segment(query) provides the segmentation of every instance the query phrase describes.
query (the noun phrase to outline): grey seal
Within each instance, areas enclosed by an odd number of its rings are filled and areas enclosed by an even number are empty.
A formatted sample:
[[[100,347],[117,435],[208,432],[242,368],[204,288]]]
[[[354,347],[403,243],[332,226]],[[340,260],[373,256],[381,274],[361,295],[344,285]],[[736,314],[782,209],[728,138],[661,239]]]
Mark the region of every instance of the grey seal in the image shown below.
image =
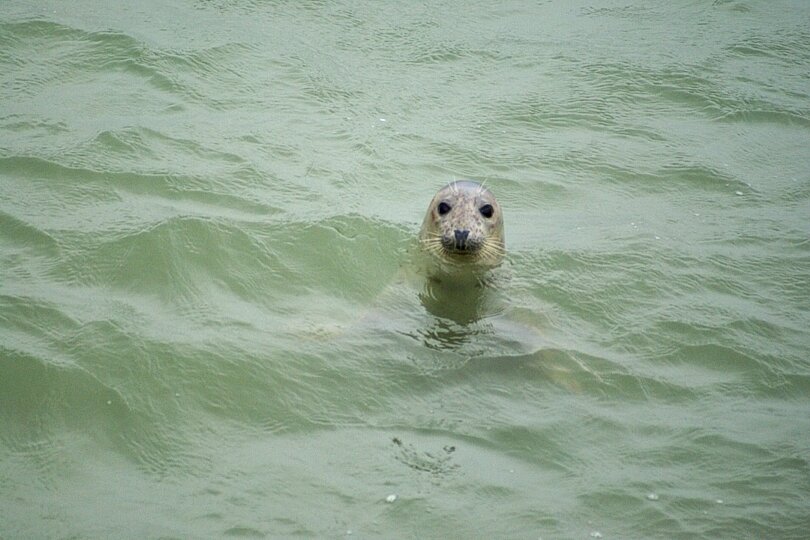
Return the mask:
[[[419,242],[423,252],[435,261],[441,269],[453,273],[460,271],[484,271],[498,266],[503,260],[505,253],[504,224],[501,207],[492,192],[481,184],[473,181],[465,180],[450,183],[439,190],[433,198],[425,215],[419,235]]]
[[[501,207],[492,192],[481,184],[468,180],[459,180],[442,187],[430,202],[420,230],[417,255],[417,271],[423,280],[419,295],[421,303],[430,313],[444,319],[466,324],[502,310],[497,284],[502,276],[493,272],[502,262],[505,256],[504,219]]]

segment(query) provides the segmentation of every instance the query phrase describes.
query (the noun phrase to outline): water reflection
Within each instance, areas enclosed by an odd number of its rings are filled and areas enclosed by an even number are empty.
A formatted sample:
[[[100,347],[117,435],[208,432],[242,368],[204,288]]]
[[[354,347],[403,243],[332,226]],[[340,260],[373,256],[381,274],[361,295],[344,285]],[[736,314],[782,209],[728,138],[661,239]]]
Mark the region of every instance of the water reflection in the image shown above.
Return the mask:
[[[427,278],[418,295],[420,302],[427,312],[432,316],[428,325],[418,331],[426,346],[438,350],[450,350],[457,349],[468,343],[478,335],[491,332],[491,328],[486,319],[503,311],[503,302],[491,276],[482,277],[478,276],[444,276]]]

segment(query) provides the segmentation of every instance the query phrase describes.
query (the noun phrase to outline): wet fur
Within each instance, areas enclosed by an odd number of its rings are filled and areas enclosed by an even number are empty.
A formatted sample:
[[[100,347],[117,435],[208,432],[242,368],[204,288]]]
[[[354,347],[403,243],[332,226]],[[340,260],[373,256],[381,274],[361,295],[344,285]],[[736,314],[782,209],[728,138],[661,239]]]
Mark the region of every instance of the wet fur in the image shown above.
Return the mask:
[[[447,185],[438,191],[431,202],[423,222],[419,237],[422,251],[444,267],[454,268],[458,270],[463,268],[484,270],[498,266],[505,254],[503,218],[500,206],[492,193],[483,185],[470,181],[457,181]],[[454,249],[455,231],[470,231],[464,243],[465,249]],[[481,208],[485,205],[492,205],[493,213],[489,219],[481,213]],[[449,204],[450,210],[442,216],[438,210],[441,203]]]

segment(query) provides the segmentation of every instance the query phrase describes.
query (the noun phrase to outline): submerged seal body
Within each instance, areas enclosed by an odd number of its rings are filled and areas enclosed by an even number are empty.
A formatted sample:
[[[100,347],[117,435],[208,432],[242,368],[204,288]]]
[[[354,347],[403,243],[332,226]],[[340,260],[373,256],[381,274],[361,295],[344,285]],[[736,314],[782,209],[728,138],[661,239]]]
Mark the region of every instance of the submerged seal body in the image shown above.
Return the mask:
[[[505,254],[504,225],[501,207],[491,192],[479,183],[471,181],[455,181],[441,188],[432,199],[423,221],[419,236],[422,251],[437,263],[442,270],[451,273],[462,271],[481,271],[493,268],[500,264]]]

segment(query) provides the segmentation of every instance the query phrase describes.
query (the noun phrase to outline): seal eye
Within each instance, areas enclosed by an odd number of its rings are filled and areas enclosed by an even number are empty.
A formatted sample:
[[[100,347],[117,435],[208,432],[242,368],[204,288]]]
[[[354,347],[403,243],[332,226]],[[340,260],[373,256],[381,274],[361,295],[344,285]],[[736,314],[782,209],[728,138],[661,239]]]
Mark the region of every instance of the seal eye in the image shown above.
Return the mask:
[[[486,218],[490,218],[494,215],[494,210],[493,206],[489,204],[485,204],[479,208],[480,213]]]
[[[438,206],[438,212],[440,215],[444,215],[448,213],[451,209],[451,206],[445,202],[441,202]]]

